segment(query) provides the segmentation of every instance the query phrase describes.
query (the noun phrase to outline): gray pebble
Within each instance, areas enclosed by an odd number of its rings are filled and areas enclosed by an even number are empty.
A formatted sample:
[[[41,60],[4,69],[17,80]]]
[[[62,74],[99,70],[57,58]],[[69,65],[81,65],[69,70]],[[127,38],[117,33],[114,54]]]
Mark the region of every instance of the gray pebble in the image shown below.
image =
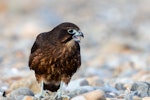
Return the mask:
[[[143,97],[150,96],[149,94],[149,90],[150,86],[149,83],[145,82],[136,82],[132,85],[131,90],[132,91],[136,91],[136,94],[134,94],[140,97]]]
[[[116,89],[119,90],[125,90],[124,84],[120,83],[116,83],[115,86]]]
[[[34,94],[30,89],[26,88],[19,88],[15,90],[10,93],[9,96],[11,98],[14,100],[19,100],[23,99],[24,96],[34,96]]]

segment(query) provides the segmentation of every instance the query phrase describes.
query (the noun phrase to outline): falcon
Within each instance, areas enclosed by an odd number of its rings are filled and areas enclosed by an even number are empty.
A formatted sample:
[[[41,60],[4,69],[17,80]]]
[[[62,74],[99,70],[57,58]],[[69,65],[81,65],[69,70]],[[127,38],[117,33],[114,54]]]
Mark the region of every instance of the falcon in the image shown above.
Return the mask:
[[[44,96],[44,91],[47,90],[51,91],[52,92],[56,92],[57,90],[56,96],[57,98],[61,98],[62,94],[62,88],[63,84],[67,85],[71,79],[72,76],[77,70],[80,67],[81,63],[80,46],[79,44],[82,37],[84,37],[83,33],[81,32],[79,27],[76,25],[72,23],[68,22],[64,22],[55,27],[50,31],[42,33],[37,36],[35,41],[31,49],[31,53],[29,57],[29,68],[35,72],[35,75],[37,82],[41,84],[41,91],[39,95],[40,97]]]

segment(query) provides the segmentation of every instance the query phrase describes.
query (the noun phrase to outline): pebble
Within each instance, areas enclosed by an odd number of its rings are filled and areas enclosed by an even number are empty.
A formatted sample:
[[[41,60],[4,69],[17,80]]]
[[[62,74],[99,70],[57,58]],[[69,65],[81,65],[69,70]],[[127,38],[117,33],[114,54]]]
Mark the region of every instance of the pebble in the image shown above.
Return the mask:
[[[96,90],[94,91],[93,91],[80,95],[73,98],[70,100],[106,100],[106,98],[104,92],[100,90]]]
[[[85,93],[92,91],[96,90],[95,89],[94,87],[90,86],[83,86],[79,88],[78,88],[75,90],[71,92],[67,93],[70,97],[72,97]]]
[[[35,100],[33,96],[26,96],[21,100]]]
[[[116,89],[119,90],[125,90],[124,84],[120,83],[116,83],[115,86]]]
[[[19,88],[13,91],[9,94],[8,95],[9,97],[14,99],[15,100],[20,100],[24,98],[24,96],[34,96],[34,94],[30,89],[26,88]]]
[[[88,86],[89,85],[87,80],[83,78],[79,78],[81,79],[78,79],[70,81],[70,82],[66,88],[66,90],[72,92],[70,91],[74,91],[81,88],[81,86]]]
[[[86,78],[86,79],[88,82],[90,86],[104,86],[104,81],[99,78],[101,77],[95,76],[91,77]]]
[[[86,100],[84,96],[77,96],[71,99],[72,100]]]
[[[9,99],[1,96],[0,95],[0,100],[7,100]]]
[[[144,97],[149,96],[149,93],[150,89],[149,91],[150,86],[149,83],[143,82],[139,81],[141,82],[137,82],[133,83],[132,88],[131,86],[131,91],[136,91],[137,92],[136,95],[140,97]]]
[[[121,100],[123,99],[113,98],[106,98],[106,100]]]
[[[150,97],[145,97],[143,98],[141,99],[143,100],[150,100]]]
[[[36,80],[33,74],[28,74],[30,75],[25,78],[19,80],[12,83],[9,89],[9,91],[12,91],[19,88],[24,87],[30,88],[34,93],[39,93],[40,89],[40,86]]]
[[[141,98],[137,96],[133,96],[133,100],[141,100]]]

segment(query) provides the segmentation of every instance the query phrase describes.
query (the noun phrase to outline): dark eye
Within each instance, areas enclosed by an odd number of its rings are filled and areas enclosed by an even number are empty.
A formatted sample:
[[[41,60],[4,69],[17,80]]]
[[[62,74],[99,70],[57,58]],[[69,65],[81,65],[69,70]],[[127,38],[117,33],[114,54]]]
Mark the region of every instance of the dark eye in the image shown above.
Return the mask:
[[[69,29],[68,32],[68,33],[73,34],[74,34],[74,30],[73,29]]]

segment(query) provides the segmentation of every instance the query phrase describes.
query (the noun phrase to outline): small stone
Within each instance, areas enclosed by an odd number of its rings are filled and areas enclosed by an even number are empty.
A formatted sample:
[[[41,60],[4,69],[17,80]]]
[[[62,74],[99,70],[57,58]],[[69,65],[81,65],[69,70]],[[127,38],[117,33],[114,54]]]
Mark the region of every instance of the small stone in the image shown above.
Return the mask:
[[[15,100],[20,100],[24,98],[24,96],[34,96],[34,94],[30,89],[26,88],[19,88],[13,91],[9,94],[9,97],[13,98]]]
[[[5,97],[0,96],[0,100],[11,100]]]
[[[90,86],[80,86],[82,87],[78,88],[75,90],[71,92],[67,93],[67,95],[71,97],[71,98],[76,96],[82,94],[95,90],[96,89]]]
[[[90,77],[86,79],[88,81],[89,85],[94,86],[104,86],[104,81],[103,81],[97,76],[93,76],[95,77]]]
[[[83,94],[82,94],[86,99],[87,100],[106,100],[104,92],[100,90],[96,90],[91,92],[90,92]]]
[[[124,99],[112,98],[106,98],[106,100],[122,100]]]
[[[34,97],[32,96],[26,96],[21,100],[34,100]]]
[[[116,83],[115,86],[116,89],[119,90],[125,90],[124,84],[120,83]]]
[[[80,86],[88,86],[89,84],[87,80],[83,80],[80,82]]]
[[[62,97],[62,99],[60,100],[69,100],[69,97]]]
[[[86,100],[85,97],[80,95],[81,96],[77,96],[71,99],[72,100]]]
[[[148,96],[149,85],[145,82],[136,82],[132,85],[131,90],[132,91],[137,91],[137,96],[141,97],[145,97]]]
[[[83,78],[81,79],[79,79],[71,81],[66,88],[66,90],[71,92],[76,90],[79,89],[84,86],[88,86],[89,85],[87,80]]]
[[[126,90],[130,90],[132,86],[132,84],[128,83],[130,84],[124,84],[124,86]]]
[[[150,97],[145,97],[143,98],[141,99],[143,100],[150,100]]]
[[[104,92],[100,90],[96,90],[91,92],[85,93],[83,94],[75,97],[70,100],[106,100]]]
[[[133,96],[133,100],[141,100],[141,98],[137,96]]]
[[[30,73],[28,77],[17,81],[12,83],[9,89],[9,91],[12,91],[19,88],[24,87],[30,88],[34,93],[39,93],[40,91],[40,87],[35,78],[32,72],[31,75]]]
[[[30,96],[34,96],[34,94],[30,89],[23,87],[25,88],[19,88],[15,90],[10,93],[10,96],[19,95],[25,95]]]
[[[112,92],[108,92],[106,95],[107,97],[112,98],[116,97],[116,94]]]

